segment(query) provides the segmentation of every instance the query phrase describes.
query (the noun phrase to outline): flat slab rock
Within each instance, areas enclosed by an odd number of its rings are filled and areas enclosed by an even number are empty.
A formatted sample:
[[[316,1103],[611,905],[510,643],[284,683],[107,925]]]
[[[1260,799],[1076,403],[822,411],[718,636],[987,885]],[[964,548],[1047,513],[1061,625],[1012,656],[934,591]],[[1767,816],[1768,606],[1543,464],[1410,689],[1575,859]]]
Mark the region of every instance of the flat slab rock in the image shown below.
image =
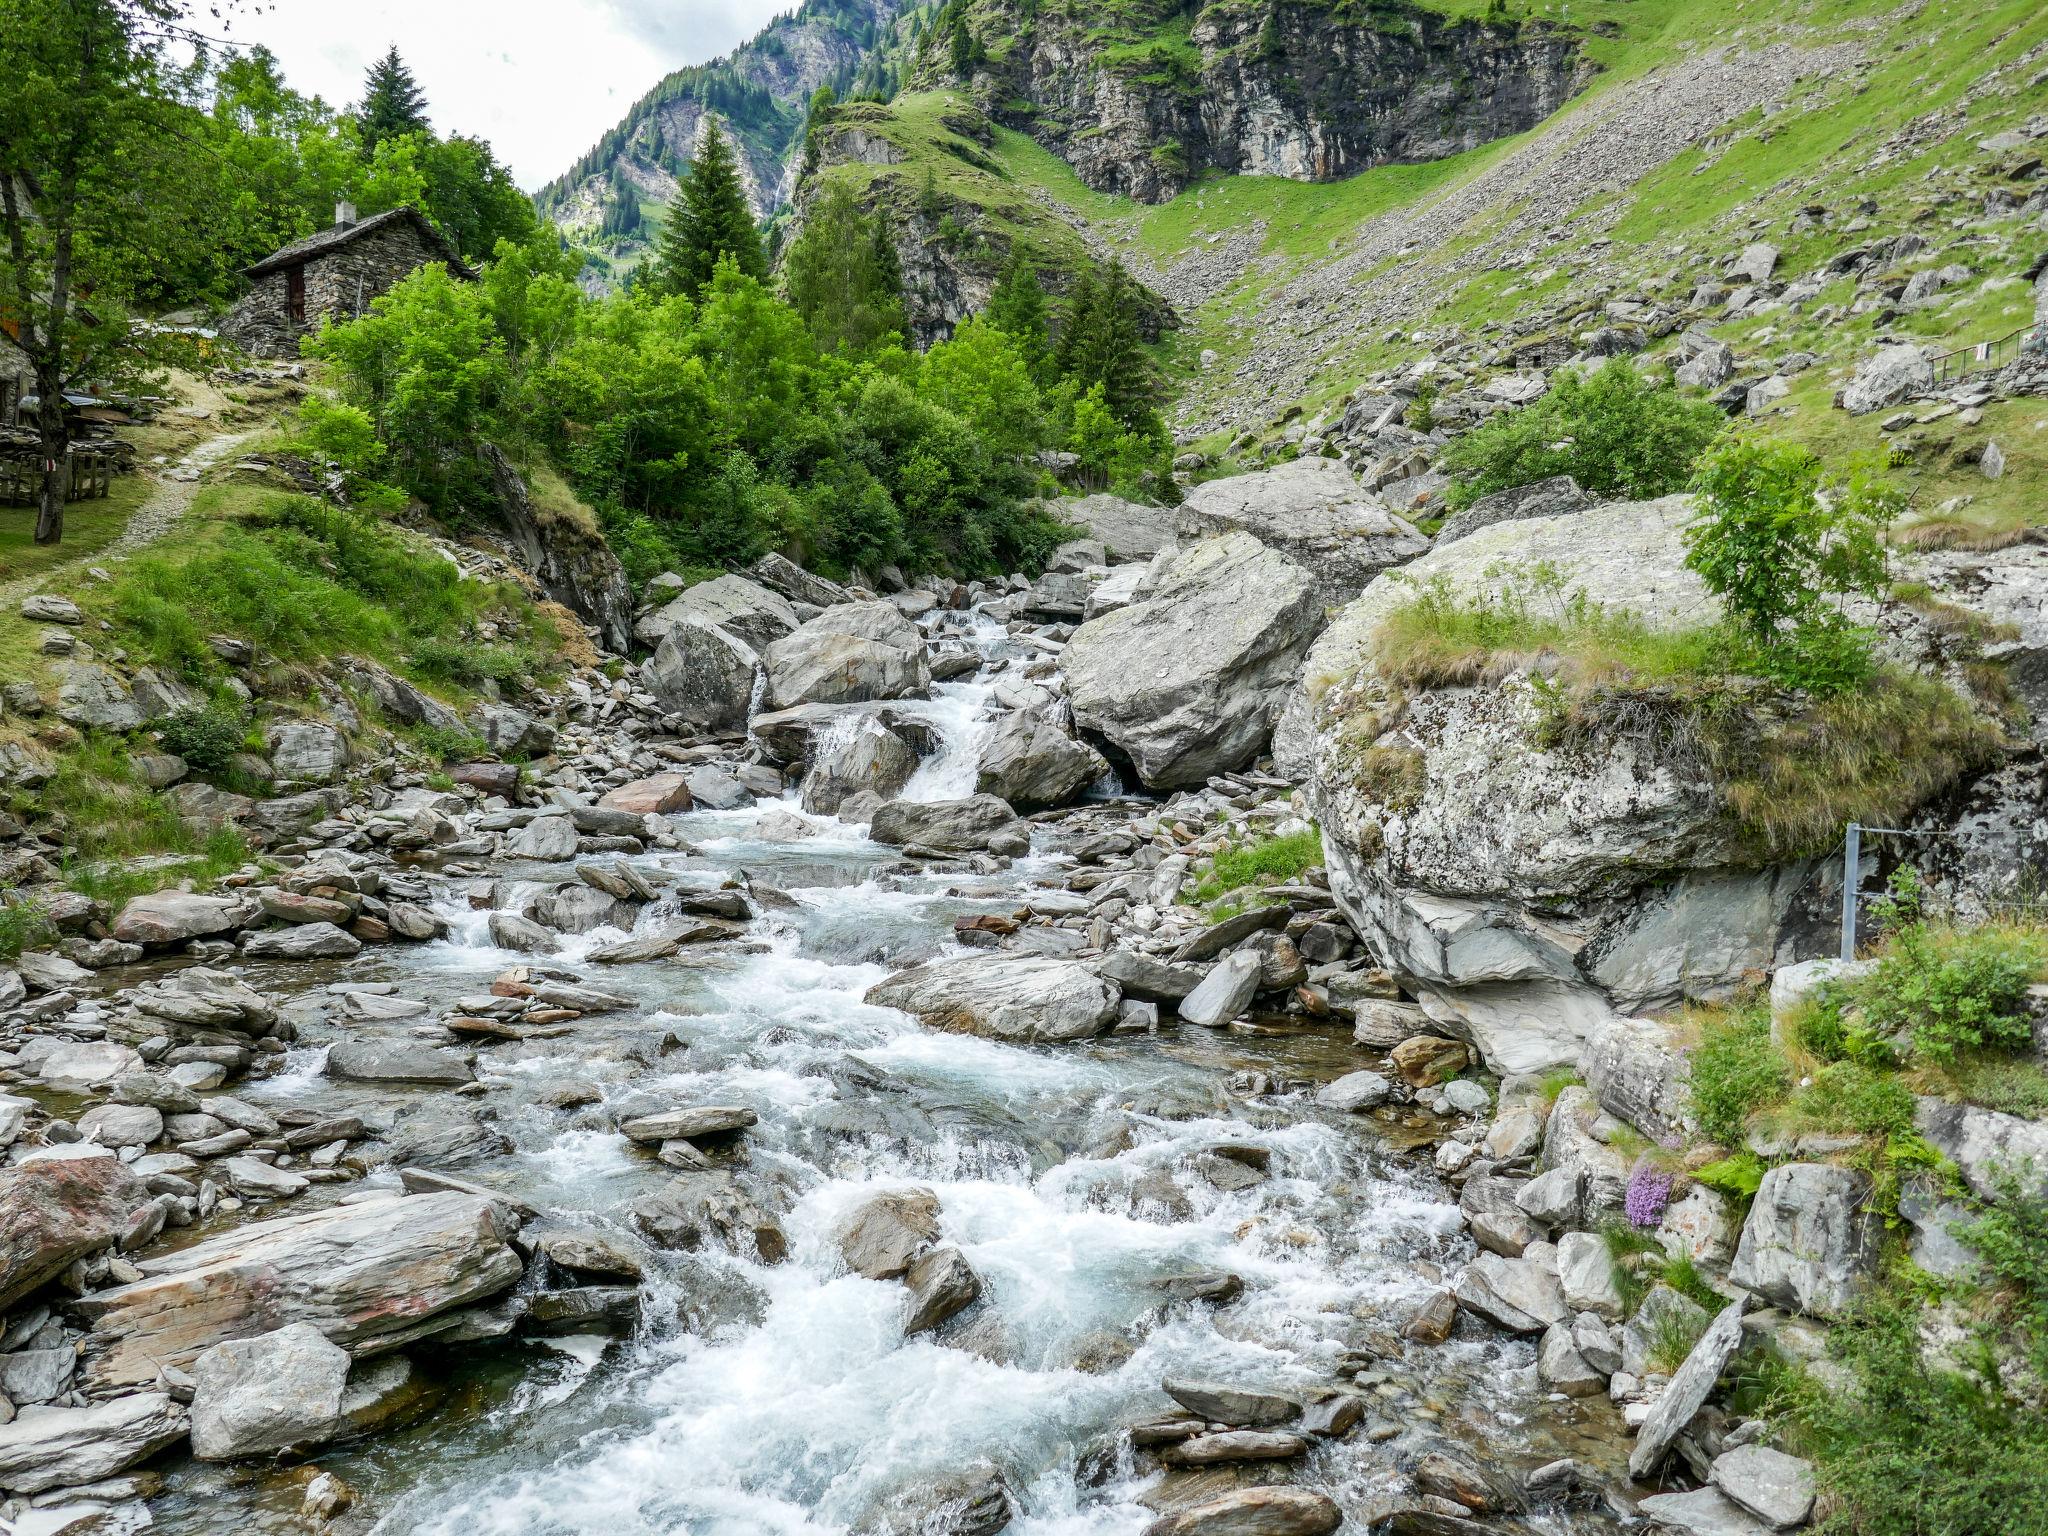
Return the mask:
[[[1264,1487],[1238,1490],[1211,1501],[1161,1517],[1146,1528],[1143,1536],[1328,1536],[1343,1524],[1343,1513],[1330,1497],[1310,1490],[1286,1487]]]
[[[0,1489],[23,1495],[91,1483],[110,1477],[184,1437],[189,1423],[184,1409],[165,1393],[142,1393],[82,1407],[24,1407],[9,1424],[0,1427]]]
[[[732,1133],[755,1125],[759,1118],[754,1110],[740,1106],[695,1106],[634,1117],[621,1122],[619,1129],[628,1139],[638,1143],[657,1143],[673,1139],[690,1140]]]
[[[361,1357],[432,1334],[443,1314],[504,1291],[520,1279],[524,1264],[506,1240],[517,1227],[508,1206],[484,1197],[447,1191],[344,1206],[260,1222],[185,1249],[139,1262],[144,1279],[86,1296],[75,1307],[91,1324],[82,1365],[87,1389],[105,1391],[153,1382],[162,1364],[187,1368],[201,1353],[226,1339],[250,1337],[302,1321],[314,1323],[329,1340]]]
[[[868,1004],[902,1009],[930,1027],[1020,1042],[1059,1042],[1092,1037],[1106,1030],[1117,1018],[1118,990],[1081,964],[1052,958],[974,958],[921,964],[887,978],[864,994]]]

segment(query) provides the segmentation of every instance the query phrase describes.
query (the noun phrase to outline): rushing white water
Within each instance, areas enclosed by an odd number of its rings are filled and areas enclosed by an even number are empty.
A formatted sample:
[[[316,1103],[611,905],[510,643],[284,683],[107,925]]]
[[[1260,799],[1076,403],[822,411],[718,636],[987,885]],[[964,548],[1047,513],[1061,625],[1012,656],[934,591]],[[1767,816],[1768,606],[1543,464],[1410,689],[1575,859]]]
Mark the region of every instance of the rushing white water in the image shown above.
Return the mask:
[[[948,952],[956,914],[1015,908],[1018,889],[1049,868],[1042,853],[994,879],[906,875],[859,829],[808,816],[813,837],[770,845],[753,828],[783,804],[677,818],[691,853],[642,859],[695,889],[747,872],[789,891],[798,905],[759,920],[751,953],[614,969],[585,964],[607,932],[573,937],[543,962],[636,997],[644,1011],[582,1022],[570,1038],[495,1045],[481,1063],[510,1153],[474,1173],[576,1221],[627,1230],[627,1206],[674,1177],[611,1128],[621,1116],[664,1104],[745,1103],[761,1117],[745,1139],[748,1176],[778,1187],[790,1258],[770,1266],[714,1250],[654,1256],[635,1337],[536,1346],[486,1409],[327,1460],[368,1494],[383,1536],[816,1536],[874,1529],[969,1469],[994,1466],[1014,1494],[1016,1536],[1135,1536],[1155,1515],[1137,1501],[1147,1480],[1116,1449],[1116,1425],[1162,1408],[1161,1376],[1187,1374],[1325,1389],[1362,1319],[1402,1315],[1438,1284],[1438,1266],[1465,1251],[1455,1210],[1435,1182],[1384,1161],[1360,1125],[1316,1111],[1305,1095],[1229,1102],[1220,1087],[1236,1061],[1279,1063],[1291,1047],[1193,1031],[1038,1049],[930,1030],[862,998],[893,966]],[[904,1337],[905,1287],[846,1274],[834,1235],[861,1200],[907,1182],[930,1188],[985,1294],[946,1342]],[[528,959],[492,944],[488,915],[449,895],[450,937],[386,962],[406,993],[443,1002]],[[942,686],[925,710],[943,743],[911,788],[929,798],[969,791],[987,678]],[[1451,1345],[1435,1352],[1433,1369],[1468,1378],[1465,1401],[1417,1410],[1427,1417],[1504,1413],[1529,1377],[1526,1345]],[[1355,1508],[1389,1480],[1392,1456],[1361,1437],[1317,1449],[1301,1477]],[[1162,1279],[1216,1270],[1242,1276],[1246,1294],[1225,1311],[1163,1300]],[[1270,1176],[1248,1188],[1224,1188],[1204,1170],[1218,1146],[1259,1149]],[[319,1090],[317,1042],[265,1087],[274,1098]],[[567,1077],[587,1081],[600,1104],[566,1115],[544,1097]],[[203,1518],[173,1530],[222,1530]]]

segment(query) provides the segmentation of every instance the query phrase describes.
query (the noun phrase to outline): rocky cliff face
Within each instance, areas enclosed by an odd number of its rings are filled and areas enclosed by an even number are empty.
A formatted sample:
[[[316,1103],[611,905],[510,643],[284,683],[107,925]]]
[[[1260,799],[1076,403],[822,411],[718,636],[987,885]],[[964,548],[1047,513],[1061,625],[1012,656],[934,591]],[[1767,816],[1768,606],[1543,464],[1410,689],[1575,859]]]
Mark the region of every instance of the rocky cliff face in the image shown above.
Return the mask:
[[[842,93],[862,83],[862,71],[901,50],[900,0],[810,0],[720,60],[676,71],[651,89],[589,153],[537,195],[536,202],[567,234],[601,248],[609,258],[630,258],[654,239],[655,226],[641,218],[641,204],[666,205],[693,156],[707,115],[717,114],[735,140],[748,195],[756,213],[766,220],[788,202],[794,187],[809,99],[823,85]]]
[[[1353,17],[1316,4],[1264,3],[1169,10],[1138,24],[1105,29],[1099,16],[1048,10],[1013,16],[1000,4],[968,13],[987,61],[960,73],[947,49],[928,49],[919,79],[971,85],[1000,121],[1033,135],[1067,160],[1090,186],[1154,202],[1170,198],[1206,170],[1329,182],[1386,162],[1435,160],[1531,127],[1564,104],[1591,71],[1573,34],[1534,23],[1520,28],[1447,21],[1427,11],[1377,7]],[[1126,30],[1128,41],[1104,41]]]

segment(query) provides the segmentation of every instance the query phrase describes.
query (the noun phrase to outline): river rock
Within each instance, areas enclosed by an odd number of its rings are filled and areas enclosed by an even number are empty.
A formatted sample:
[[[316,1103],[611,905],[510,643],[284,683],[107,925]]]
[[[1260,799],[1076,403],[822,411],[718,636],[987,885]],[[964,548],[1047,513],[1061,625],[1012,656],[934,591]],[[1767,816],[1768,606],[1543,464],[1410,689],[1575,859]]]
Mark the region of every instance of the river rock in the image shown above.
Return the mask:
[[[445,1191],[337,1207],[258,1222],[180,1250],[135,1261],[145,1278],[83,1297],[75,1306],[93,1325],[85,1345],[84,1374],[92,1390],[102,1391],[154,1381],[161,1365],[185,1366],[223,1339],[248,1337],[301,1321],[313,1323],[329,1340],[361,1357],[436,1333],[446,1314],[506,1290],[519,1279],[525,1266],[506,1240],[517,1224],[508,1207],[485,1197]]]
[[[110,927],[111,938],[146,945],[170,945],[235,930],[247,922],[248,905],[236,899],[175,891],[162,891],[129,898]]]
[[[871,1005],[900,1008],[930,1027],[1020,1042],[1051,1043],[1091,1037],[1107,1029],[1116,1019],[1119,997],[1114,987],[1077,962],[1041,957],[975,957],[926,963],[895,974],[867,991],[865,1001]]]
[[[1675,1533],[1679,1536],[1767,1536],[1770,1528],[1756,1520],[1712,1487],[1704,1487],[1687,1492],[1659,1494],[1643,1499],[1638,1507],[1641,1514],[1651,1522],[1654,1531]]]
[[[1017,710],[1002,717],[984,739],[977,771],[976,792],[996,796],[1023,812],[1064,806],[1109,772],[1107,763],[1098,752],[1030,711]]]
[[[1216,963],[1201,983],[1180,1000],[1178,1007],[1181,1018],[1197,1025],[1219,1027],[1230,1022],[1247,1008],[1259,989],[1263,968],[1262,959],[1256,951],[1248,948],[1232,952]]]
[[[1014,846],[1020,841],[1028,847],[1029,831],[1007,803],[991,794],[978,794],[964,799],[926,802],[895,801],[877,808],[870,823],[870,837],[876,842],[894,846],[915,845],[946,851],[1021,851]]]
[[[644,645],[658,648],[674,630],[685,624],[722,630],[758,653],[799,627],[799,615],[787,597],[746,577],[728,573],[685,589],[677,598],[635,622],[635,637]]]
[[[1453,1287],[1458,1304],[1507,1331],[1522,1334],[1538,1334],[1569,1315],[1557,1276],[1533,1261],[1483,1252],[1460,1272]]]
[[[9,1308],[77,1260],[118,1242],[134,1213],[150,1196],[142,1182],[115,1158],[104,1154],[94,1157],[45,1159],[0,1171],[0,1312]]]
[[[1620,1369],[1639,1379],[1671,1367],[1654,1359],[1660,1339],[1666,1336],[1700,1335],[1711,1321],[1708,1312],[1696,1302],[1666,1284],[1653,1284],[1621,1331],[1622,1360]]]
[[[42,1057],[37,1067],[37,1076],[43,1086],[60,1092],[81,1093],[107,1084],[142,1067],[141,1057],[133,1050],[114,1041],[59,1042]]]
[[[160,1110],[143,1105],[108,1104],[97,1106],[79,1117],[76,1127],[84,1140],[116,1149],[147,1146],[163,1135],[164,1119]]]
[[[1670,1446],[1708,1399],[1721,1375],[1742,1341],[1743,1300],[1737,1300],[1721,1310],[1672,1377],[1641,1427],[1628,1464],[1631,1477],[1642,1480],[1654,1473]]]
[[[982,1283],[958,1247],[949,1244],[926,1250],[910,1264],[903,1277],[912,1294],[903,1332],[908,1337],[935,1329],[974,1303],[981,1296]]]
[[[757,650],[745,640],[715,624],[687,618],[671,627],[661,638],[652,658],[642,668],[642,681],[666,711],[706,730],[730,730],[745,725],[762,672]]]
[[[142,1393],[80,1407],[37,1407],[24,1409],[0,1429],[0,1488],[23,1496],[55,1488],[91,1484],[110,1477],[184,1437],[189,1423],[184,1409],[165,1393]]]
[[[1301,457],[1264,470],[1207,481],[1190,488],[1176,516],[1177,530],[1189,540],[1241,530],[1311,574],[1322,606],[1339,606],[1352,600],[1379,571],[1410,561],[1430,548],[1430,539],[1371,495],[1342,462],[1319,457]]]
[[[513,913],[500,911],[491,913],[488,922],[488,930],[493,944],[501,948],[524,953],[549,954],[557,951],[559,944],[556,936],[538,923]]]
[[[763,657],[768,676],[768,707],[777,711],[808,703],[835,703],[923,696],[930,687],[930,671],[925,644],[917,629],[890,603],[852,603],[827,610],[768,647]]]
[[[1142,1536],[1329,1536],[1343,1524],[1344,1514],[1332,1499],[1322,1493],[1292,1487],[1254,1487],[1235,1491],[1213,1500],[1161,1517],[1146,1527]]]
[[[919,759],[913,748],[872,714],[852,711],[810,737],[807,771],[800,787],[800,802],[805,810],[821,815],[833,815],[850,796],[867,791],[885,801],[898,794],[916,771]]]
[[[855,601],[853,595],[847,588],[803,568],[779,553],[770,553],[757,560],[748,570],[747,575],[760,584],[791,600],[818,608],[827,608]]]
[[[599,808],[643,816],[677,814],[693,808],[687,773],[668,772],[633,781],[610,790],[597,801]]]
[[[536,817],[506,840],[504,850],[507,857],[539,861],[556,862],[572,859],[578,853],[579,835],[573,820],[566,813]]]
[[[1614,1265],[1605,1240],[1599,1233],[1567,1232],[1558,1237],[1558,1266],[1560,1286],[1567,1306],[1574,1312],[1591,1312],[1611,1321],[1620,1321],[1624,1310],[1623,1299],[1614,1278]]]
[[[361,951],[363,941],[332,923],[315,921],[248,934],[242,942],[241,953],[245,959],[272,959],[297,960],[352,957]]]
[[[1298,1396],[1191,1378],[1168,1377],[1161,1382],[1163,1391],[1194,1415],[1206,1421],[1236,1427],[1263,1428],[1292,1422],[1301,1416],[1303,1405]]]
[[[334,1344],[312,1323],[299,1322],[254,1337],[226,1340],[201,1353],[189,1367],[195,1390],[191,1404],[192,1454],[200,1460],[221,1461],[269,1452],[327,1438],[337,1426],[351,1361],[350,1353]]]
[[[356,1039],[339,1042],[330,1048],[326,1070],[330,1077],[347,1081],[458,1086],[474,1081],[474,1073],[468,1061],[454,1052],[419,1043],[391,1040]]]
[[[1393,1093],[1393,1086],[1383,1075],[1362,1069],[1342,1077],[1318,1090],[1315,1101],[1321,1106],[1346,1112],[1360,1112],[1376,1108],[1387,1101]]]
[[[1576,1345],[1573,1326],[1561,1319],[1544,1332],[1538,1348],[1538,1370],[1542,1381],[1553,1390],[1571,1398],[1596,1395],[1606,1390],[1607,1378],[1586,1359]]]
[[[1745,1224],[1728,1278],[1780,1308],[1831,1317],[1848,1305],[1878,1263],[1882,1231],[1881,1219],[1864,1207],[1872,1190],[1868,1174],[1828,1164],[1792,1164],[1777,1166],[1766,1172]]]
[[[1731,1501],[1775,1530],[1786,1530],[1806,1523],[1816,1500],[1816,1471],[1810,1462],[1763,1445],[1751,1444],[1732,1449],[1713,1459],[1709,1480]]]
[[[1179,1467],[1200,1467],[1250,1461],[1264,1461],[1290,1459],[1306,1453],[1310,1442],[1301,1435],[1279,1432],[1236,1430],[1197,1435],[1161,1450],[1158,1456],[1164,1465]]]
[[[1125,996],[1161,1003],[1179,1003],[1202,982],[1204,973],[1196,966],[1175,964],[1132,950],[1113,950],[1096,964],[1098,974],[1118,987]]]
[[[1062,658],[1076,725],[1110,743],[1150,788],[1197,786],[1214,774],[1244,765],[1267,743],[1274,711],[1322,621],[1322,605],[1312,578],[1292,561],[1241,532],[1206,541],[1174,560],[1150,599],[1088,621],[1075,631]]]
[[[917,1256],[938,1240],[940,1205],[931,1190],[917,1187],[880,1192],[864,1201],[839,1230],[837,1241],[848,1266],[855,1273],[874,1280],[899,1278],[906,1274]]]
[[[620,1123],[619,1131],[631,1141],[644,1144],[675,1140],[695,1140],[729,1134],[758,1124],[758,1116],[752,1109],[739,1106],[696,1106],[629,1118]]]

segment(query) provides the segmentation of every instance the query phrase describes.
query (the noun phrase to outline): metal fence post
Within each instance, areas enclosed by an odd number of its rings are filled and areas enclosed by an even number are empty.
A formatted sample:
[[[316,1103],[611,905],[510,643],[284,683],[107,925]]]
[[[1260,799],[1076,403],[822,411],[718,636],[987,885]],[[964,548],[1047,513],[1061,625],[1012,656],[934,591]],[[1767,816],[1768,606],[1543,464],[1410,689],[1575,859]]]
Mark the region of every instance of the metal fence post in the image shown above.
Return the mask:
[[[1844,844],[1843,893],[1840,960],[1846,964],[1856,959],[1857,928],[1857,888],[1859,883],[1861,826],[1851,821],[1846,827]]]

